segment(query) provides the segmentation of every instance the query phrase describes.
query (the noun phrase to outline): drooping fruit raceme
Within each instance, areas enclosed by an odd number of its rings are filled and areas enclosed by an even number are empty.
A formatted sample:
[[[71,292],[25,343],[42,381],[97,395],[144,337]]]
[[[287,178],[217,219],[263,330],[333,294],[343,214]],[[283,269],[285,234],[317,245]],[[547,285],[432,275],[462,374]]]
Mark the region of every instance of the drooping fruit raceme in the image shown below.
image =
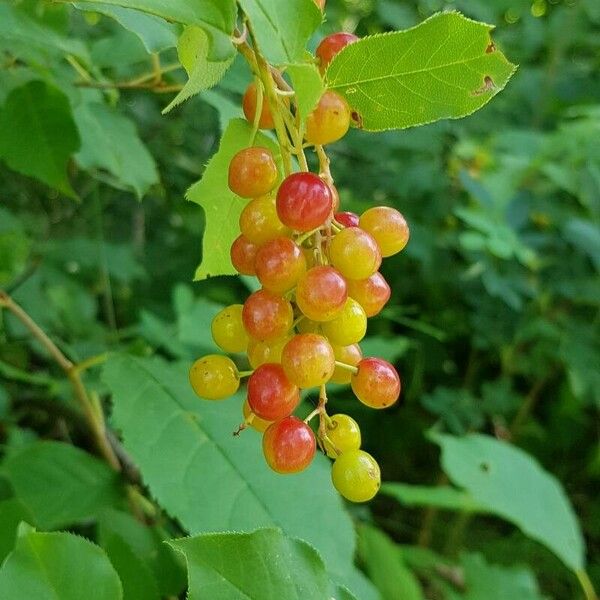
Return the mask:
[[[344,137],[350,125],[350,107],[346,98],[328,89],[302,124],[296,102],[285,81],[271,68],[273,86],[282,85],[283,89],[265,90],[262,82],[249,84],[243,99],[243,111],[252,128],[252,140],[257,139],[256,128],[267,129],[283,122],[289,135],[280,148],[283,157],[292,150],[305,170],[293,172],[291,161],[280,160],[271,150],[254,144],[237,150],[231,160],[227,176],[230,190],[247,202],[236,199],[239,233],[230,246],[231,265],[253,291],[242,303],[226,306],[212,319],[211,332],[216,346],[235,356],[235,362],[226,356],[210,355],[198,359],[190,368],[190,384],[198,396],[216,401],[238,393],[241,379],[248,379],[239,402],[243,420],[236,433],[251,428],[263,435],[263,454],[268,465],[278,473],[297,473],[311,465],[318,444],[332,460],[332,483],[342,496],[353,502],[367,502],[380,488],[380,470],[374,458],[361,448],[361,431],[356,421],[346,414],[327,415],[327,390],[330,383],[349,386],[357,400],[374,409],[390,408],[400,399],[401,380],[394,366],[381,358],[365,357],[359,345],[367,332],[367,319],[382,312],[392,292],[380,270],[383,258],[401,252],[410,238],[405,217],[394,207],[370,207],[360,215],[340,208],[340,199],[323,146]],[[336,54],[358,39],[351,34],[338,33],[323,39],[316,54],[323,71]],[[300,390],[308,390],[307,400],[318,403],[304,421],[294,416],[300,402]],[[306,148],[314,149],[320,162],[318,172],[309,172],[303,153]],[[285,166],[285,178],[279,181],[278,162]],[[325,0],[315,0],[322,8]]]

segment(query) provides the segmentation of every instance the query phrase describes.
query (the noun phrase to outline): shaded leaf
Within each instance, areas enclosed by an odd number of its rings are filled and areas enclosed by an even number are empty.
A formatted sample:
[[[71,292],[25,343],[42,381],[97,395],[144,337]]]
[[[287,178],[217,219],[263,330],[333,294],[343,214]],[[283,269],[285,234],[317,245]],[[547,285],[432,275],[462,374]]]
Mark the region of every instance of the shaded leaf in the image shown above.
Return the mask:
[[[558,481],[540,467],[533,458],[518,448],[484,435],[473,434],[460,438],[432,432],[431,439],[442,447],[442,465],[445,472],[456,485],[465,488],[478,506],[515,524],[527,535],[545,545],[561,559],[573,571],[581,570],[585,563],[583,538],[576,518],[570,503]]]
[[[25,175],[34,177],[70,197],[76,196],[68,180],[66,170],[69,158],[80,147],[80,140],[67,97],[57,89],[40,81],[33,81],[15,89],[8,95],[4,105],[0,110],[0,156],[9,167]]]
[[[105,8],[107,5],[125,7],[160,17],[167,21],[189,25],[196,25],[203,28],[209,36],[211,41],[210,50],[210,57],[216,60],[225,60],[235,54],[235,50],[231,40],[235,26],[236,14],[236,4],[234,0],[108,0],[99,3],[93,0],[86,0],[76,3],[80,6],[88,6],[94,10],[97,4]]]
[[[481,509],[474,501],[468,492],[447,486],[428,487],[398,483],[386,483],[382,485],[380,492],[384,494],[392,497],[407,506],[430,506],[443,509],[467,511],[476,511]]]
[[[11,456],[3,465],[3,471],[13,487],[16,496],[29,511],[35,524],[45,529],[53,529],[71,525],[97,516],[104,508],[120,503],[120,493],[117,474],[109,468],[106,464],[69,444],[49,441],[32,443]]]
[[[177,27],[161,18],[129,8],[96,2],[92,5],[82,2],[73,4],[78,9],[97,12],[112,18],[137,36],[142,42],[148,53],[159,53],[176,45],[178,34]]]
[[[507,567],[488,563],[483,556],[476,554],[462,554],[461,559],[461,564],[463,568],[466,591],[464,600],[543,600],[536,579],[531,570],[523,566]]]
[[[358,549],[359,555],[364,564],[368,574],[380,592],[383,600],[424,600],[424,596],[417,578],[405,564],[394,542],[382,532],[373,527],[362,525],[359,529],[359,542]]]
[[[158,182],[158,172],[153,158],[137,133],[134,123],[118,111],[105,104],[95,103],[86,103],[78,106],[73,113],[81,138],[81,147],[75,158],[82,168],[87,169],[97,168],[107,171],[113,175],[121,185],[134,191],[138,198],[142,197],[150,187]]]
[[[126,600],[128,584],[124,579],[129,578],[134,582],[141,575],[130,572],[139,564],[141,573],[146,579],[151,578],[155,585],[144,585],[151,590],[157,585],[161,596],[178,596],[186,586],[186,576],[184,559],[163,541],[169,536],[157,526],[144,525],[128,513],[111,509],[103,512],[98,523],[98,543],[107,550],[112,562],[114,551],[118,554],[117,562],[113,561],[123,581]],[[135,557],[133,568],[126,561],[129,554]],[[121,572],[126,570],[127,576]],[[124,564],[119,564],[122,559]]]
[[[31,520],[31,515],[25,506],[19,500],[11,498],[6,500],[0,501],[0,565],[12,550],[15,544],[17,534],[17,530],[20,522]]]

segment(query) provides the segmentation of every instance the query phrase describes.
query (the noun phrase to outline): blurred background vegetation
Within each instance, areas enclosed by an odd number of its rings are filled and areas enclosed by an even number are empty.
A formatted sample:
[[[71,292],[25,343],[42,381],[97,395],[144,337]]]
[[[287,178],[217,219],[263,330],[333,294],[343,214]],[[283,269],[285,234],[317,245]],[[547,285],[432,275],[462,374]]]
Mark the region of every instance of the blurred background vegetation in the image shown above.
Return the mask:
[[[600,81],[600,3],[596,0],[328,0],[327,33],[344,29],[360,35],[410,27],[438,10],[454,9],[497,26],[494,41],[520,68],[504,92],[473,117],[374,136],[356,130],[331,148],[332,167],[345,209],[359,212],[374,203],[394,205],[406,215],[413,233],[407,250],[387,261],[383,270],[394,291],[387,309],[371,323],[364,350],[396,361],[404,380],[403,403],[385,413],[365,411],[341,390],[334,394],[333,405],[360,420],[365,448],[378,457],[386,480],[428,485],[443,482],[438,450],[423,435],[433,426],[451,433],[486,432],[524,448],[561,481],[579,518],[587,543],[591,578],[600,586]],[[68,167],[75,199],[9,168],[10,158],[0,164],[0,283],[73,357],[81,359],[118,348],[186,360],[213,347],[206,324],[216,306],[241,301],[250,286],[244,279],[220,278],[194,284],[191,280],[200,259],[203,211],[183,199],[186,188],[198,178],[218,143],[222,120],[235,112],[248,75],[239,64],[227,75],[224,87],[193,99],[164,117],[161,112],[172,96],[143,90],[87,89],[79,84],[83,75],[38,40],[17,43],[7,29],[10,4],[45,28],[83,40],[97,70],[109,81],[126,81],[150,71],[150,58],[140,39],[110,19],[29,0],[0,4],[0,107],[19,84],[40,78],[60,86],[75,107],[83,96],[110,106],[105,137],[133,122],[147,154],[119,170],[94,159],[93,148],[106,142],[100,132]],[[429,548],[453,558],[465,551],[478,552],[499,564],[529,563],[547,597],[570,600],[579,595],[576,579],[548,552],[499,519],[404,507],[381,495],[369,508],[353,507],[357,518],[372,521],[402,546]],[[46,407],[49,400],[69,398],[69,390],[13,320],[0,322],[0,450],[6,457],[39,436],[60,439],[64,434],[61,416]],[[417,573],[426,568],[426,558],[414,550],[406,558]],[[444,597],[430,581],[429,598]],[[181,81],[179,71],[165,76],[169,82]],[[141,203],[131,189],[146,192]]]

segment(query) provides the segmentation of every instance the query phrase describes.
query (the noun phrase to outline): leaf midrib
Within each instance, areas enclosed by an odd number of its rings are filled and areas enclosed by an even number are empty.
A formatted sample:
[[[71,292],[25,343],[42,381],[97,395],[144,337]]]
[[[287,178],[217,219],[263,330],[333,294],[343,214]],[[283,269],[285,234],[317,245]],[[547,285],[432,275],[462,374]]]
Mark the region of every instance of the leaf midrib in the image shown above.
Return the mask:
[[[331,89],[346,87],[353,85],[360,85],[388,79],[392,79],[404,77],[412,75],[446,68],[458,65],[465,65],[486,57],[482,55],[480,55],[469,59],[451,62],[436,66],[395,73],[388,74],[381,76],[338,84],[333,83],[328,86]]]

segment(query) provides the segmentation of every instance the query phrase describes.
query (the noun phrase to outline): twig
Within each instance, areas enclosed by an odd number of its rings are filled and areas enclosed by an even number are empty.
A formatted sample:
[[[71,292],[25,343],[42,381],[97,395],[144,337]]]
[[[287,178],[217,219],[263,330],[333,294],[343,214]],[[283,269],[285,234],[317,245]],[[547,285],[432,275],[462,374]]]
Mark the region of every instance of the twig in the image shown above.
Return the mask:
[[[4,290],[0,290],[0,307],[4,307],[14,315],[29,331],[36,340],[44,347],[67,376],[73,389],[75,397],[79,404],[91,432],[98,451],[114,470],[121,471],[121,465],[115,453],[106,436],[106,429],[103,414],[96,409],[81,379],[80,373],[81,369],[66,357],[56,345],[38,325]]]

